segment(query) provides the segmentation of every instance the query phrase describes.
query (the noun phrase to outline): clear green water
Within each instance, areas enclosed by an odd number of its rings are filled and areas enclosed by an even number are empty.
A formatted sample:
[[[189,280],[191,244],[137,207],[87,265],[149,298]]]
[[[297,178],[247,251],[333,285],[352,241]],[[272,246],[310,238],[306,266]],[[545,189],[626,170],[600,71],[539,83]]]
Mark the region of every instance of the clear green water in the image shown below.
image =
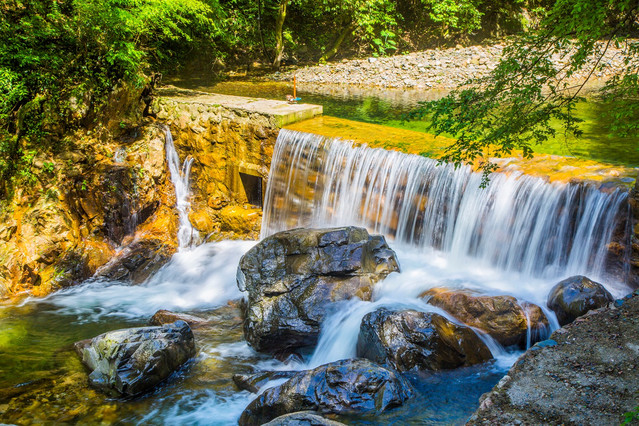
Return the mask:
[[[324,115],[429,133],[428,123],[421,121],[406,122],[404,118],[420,101],[434,100],[444,94],[440,91],[427,91],[387,89],[346,88],[313,85],[298,85],[297,96],[303,98],[301,102],[322,105],[324,109]],[[577,104],[577,117],[583,120],[581,127],[584,135],[578,139],[561,135],[541,145],[534,147],[535,152],[574,157],[639,168],[639,137],[611,137],[609,112],[604,105],[593,100]],[[284,100],[287,94],[292,94],[293,90],[291,83],[256,82],[226,82],[210,85],[202,81],[172,81],[173,84],[193,89],[232,95],[268,98]]]

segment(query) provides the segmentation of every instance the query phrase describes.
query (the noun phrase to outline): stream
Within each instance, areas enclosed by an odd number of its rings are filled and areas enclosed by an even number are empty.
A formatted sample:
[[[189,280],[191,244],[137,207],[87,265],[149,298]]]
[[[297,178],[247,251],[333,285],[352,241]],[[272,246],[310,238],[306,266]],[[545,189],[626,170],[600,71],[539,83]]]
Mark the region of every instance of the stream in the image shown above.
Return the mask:
[[[192,159],[180,162],[167,134],[167,158],[176,190],[180,215],[180,249],[165,266],[143,284],[135,286],[116,281],[90,280],[77,287],[62,290],[43,298],[30,298],[15,306],[0,307],[0,420],[20,424],[47,423],[205,425],[233,425],[255,395],[236,389],[231,375],[278,369],[303,369],[354,356],[359,325],[364,315],[380,307],[398,307],[443,313],[417,296],[433,287],[477,290],[487,294],[508,294],[543,307],[554,330],[559,326],[553,313],[544,307],[549,288],[568,274],[587,273],[594,279],[605,279],[608,272],[597,267],[615,224],[615,213],[625,201],[625,194],[598,192],[576,197],[570,186],[514,176],[494,180],[486,193],[478,193],[479,176],[465,169],[432,168],[428,159],[345,144],[283,130],[278,141],[267,192],[262,236],[293,226],[361,225],[386,235],[401,264],[401,274],[394,273],[375,287],[373,302],[354,300],[341,303],[325,321],[317,348],[299,364],[283,364],[253,350],[244,342],[238,300],[243,297],[236,284],[237,265],[241,257],[256,241],[226,241],[196,245],[188,221],[188,176]],[[159,308],[210,318],[211,325],[194,331],[198,356],[154,392],[132,400],[111,399],[88,387],[86,373],[71,344],[117,328],[143,326]],[[418,392],[412,402],[381,417],[338,417],[339,421],[352,425],[395,424],[462,425],[476,408],[480,396],[492,388],[521,354],[520,350],[502,348],[489,338],[494,360],[484,364],[450,371],[410,373],[406,375]],[[391,108],[401,112],[391,101],[357,99],[358,107],[349,110],[391,116],[384,124],[392,124]],[[573,208],[577,202],[572,222],[553,234],[556,216]],[[309,184],[309,169],[328,179],[313,183],[315,199],[297,189]],[[622,282],[610,280],[605,284],[616,298],[629,291]],[[335,111],[330,103],[300,92],[305,101],[324,103],[328,115]],[[617,154],[632,163],[639,164],[639,158]],[[419,171],[414,177],[401,174],[405,170]],[[423,210],[426,200],[432,200],[431,210]]]

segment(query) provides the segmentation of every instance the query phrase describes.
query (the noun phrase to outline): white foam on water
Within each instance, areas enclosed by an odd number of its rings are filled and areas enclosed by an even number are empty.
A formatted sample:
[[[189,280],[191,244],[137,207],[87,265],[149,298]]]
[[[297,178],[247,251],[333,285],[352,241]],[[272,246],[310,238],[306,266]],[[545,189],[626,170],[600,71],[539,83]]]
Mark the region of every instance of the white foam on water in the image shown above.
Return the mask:
[[[88,321],[96,321],[105,316],[116,316],[132,318],[148,317],[160,309],[180,311],[189,311],[210,309],[242,297],[236,283],[236,270],[241,256],[254,245],[255,241],[223,241],[214,243],[208,243],[176,253],[168,263],[142,285],[134,285],[104,280],[88,283],[54,293],[43,300],[57,307],[62,314],[76,314]]]

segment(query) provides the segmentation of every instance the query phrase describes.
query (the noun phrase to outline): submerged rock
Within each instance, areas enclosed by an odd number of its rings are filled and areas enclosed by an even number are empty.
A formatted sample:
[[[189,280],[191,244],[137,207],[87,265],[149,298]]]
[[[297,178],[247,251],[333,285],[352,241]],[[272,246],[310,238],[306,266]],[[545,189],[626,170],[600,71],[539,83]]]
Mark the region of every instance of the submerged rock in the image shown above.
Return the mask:
[[[242,390],[246,390],[252,393],[258,393],[260,389],[270,381],[281,379],[289,379],[299,372],[296,371],[266,371],[253,374],[234,374],[232,378],[238,389]]]
[[[600,284],[591,280],[584,276],[573,276],[562,281],[555,285],[551,290],[548,296],[547,303],[548,308],[554,311],[561,326],[565,325],[573,321],[578,317],[583,315],[590,310],[601,308],[614,300],[613,296]]]
[[[304,411],[281,416],[269,422],[264,424],[264,426],[342,426],[345,424],[332,420],[326,419],[309,411]]]
[[[410,384],[400,375],[364,359],[347,359],[327,364],[314,369],[298,373],[282,385],[267,390],[252,402],[241,415],[239,422],[240,426],[260,425],[284,414],[310,410],[322,413],[349,414],[359,413],[377,415],[404,404],[414,393]]]
[[[240,262],[238,273],[238,285],[240,290],[249,292],[244,325],[244,334],[249,344],[257,350],[270,353],[289,352],[296,348],[313,345],[317,342],[321,324],[331,303],[358,297],[364,300],[370,300],[373,284],[399,269],[395,254],[388,246],[383,236],[370,236],[365,229],[353,227],[324,229],[297,229],[278,233],[263,240],[244,255]]]
[[[150,390],[164,380],[196,354],[193,334],[187,323],[182,320],[160,327],[142,327],[117,330],[105,333],[92,339],[78,342],[74,345],[83,363],[92,371],[89,375],[89,384],[111,395],[128,397],[138,395]]]
[[[366,315],[362,320],[357,345],[357,356],[367,358],[375,362],[388,365],[399,371],[420,370],[440,370],[472,365],[492,359],[492,353],[471,328],[455,324],[438,314],[407,310],[395,312],[383,308]]]
[[[534,304],[526,302],[518,302],[513,296],[486,296],[476,295],[464,290],[452,290],[437,288],[424,292],[421,296],[426,298],[428,303],[443,309],[465,324],[479,329],[487,333],[504,346],[518,345],[526,348],[528,330],[530,326],[531,335],[531,343],[535,343],[544,335],[549,326],[548,320],[540,307]]]
[[[179,320],[186,322],[191,328],[196,328],[204,325],[208,323],[209,321],[203,318],[195,316],[182,313],[178,313],[165,310],[158,310],[152,317],[149,322],[150,325],[156,326],[160,326],[173,323]]]

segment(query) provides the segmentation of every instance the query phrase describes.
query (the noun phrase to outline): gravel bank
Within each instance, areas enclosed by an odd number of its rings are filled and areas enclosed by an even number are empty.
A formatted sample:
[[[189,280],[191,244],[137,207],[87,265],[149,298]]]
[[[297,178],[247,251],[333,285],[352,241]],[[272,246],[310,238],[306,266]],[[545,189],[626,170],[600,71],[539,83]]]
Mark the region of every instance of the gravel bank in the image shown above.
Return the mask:
[[[455,88],[469,79],[486,75],[495,67],[504,49],[503,43],[490,46],[475,46],[444,49],[436,49],[389,57],[357,59],[302,68],[271,74],[266,79],[277,81],[291,81],[296,76],[299,83],[362,85],[389,88],[407,88],[426,89],[430,88],[449,89]],[[602,80],[610,76],[623,65],[621,49],[609,48],[601,63],[603,69],[596,71],[593,76]],[[566,62],[558,57],[553,59],[559,68]],[[584,72],[576,75],[574,80],[578,80],[588,74]]]

